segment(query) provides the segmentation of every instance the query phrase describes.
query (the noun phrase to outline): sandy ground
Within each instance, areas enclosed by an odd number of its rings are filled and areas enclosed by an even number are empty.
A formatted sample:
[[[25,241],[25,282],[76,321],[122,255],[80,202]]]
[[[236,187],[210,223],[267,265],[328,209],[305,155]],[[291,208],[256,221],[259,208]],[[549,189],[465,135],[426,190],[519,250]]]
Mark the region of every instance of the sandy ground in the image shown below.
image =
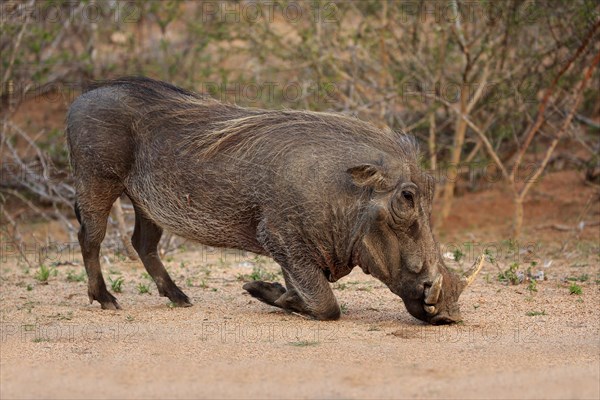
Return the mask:
[[[401,301],[379,282],[357,270],[334,286],[344,313],[340,322],[318,322],[287,314],[250,298],[241,290],[242,281],[260,264],[263,272],[281,280],[276,265],[267,259],[257,263],[229,253],[218,254],[187,250],[165,258],[171,274],[196,304],[187,309],[169,308],[168,300],[159,296],[138,262],[115,261],[108,253],[103,270],[113,280],[123,277],[122,293],[118,294],[123,311],[102,311],[97,303],[88,305],[85,282],[69,282],[66,277],[83,271],[78,254],[68,261],[73,265],[57,265],[46,285],[35,279],[35,271],[12,259],[3,261],[0,304],[1,318],[0,398],[18,398],[350,398],[600,398],[599,274],[597,254],[580,255],[576,263],[557,260],[547,271],[548,280],[538,283],[536,292],[530,292],[525,284],[507,286],[497,280],[497,268],[489,263],[473,286],[461,298],[464,322],[458,325],[437,327],[422,324],[408,315]],[[581,295],[570,295],[568,277],[584,277]],[[140,294],[139,285],[149,284],[150,294]],[[534,310],[544,315],[529,316]]]
[[[486,247],[498,262],[486,264],[475,282],[460,298],[464,323],[439,327],[425,325],[410,316],[401,301],[381,283],[357,269],[333,286],[344,314],[337,322],[319,322],[288,314],[254,300],[241,289],[244,280],[255,278],[283,281],[278,268],[270,259],[185,244],[163,258],[171,276],[195,303],[190,309],[170,308],[167,298],[161,298],[139,262],[126,261],[110,250],[103,250],[103,268],[107,284],[122,277],[122,293],[116,294],[124,310],[104,311],[95,303],[89,306],[78,245],[67,247],[53,224],[32,222],[21,226],[29,259],[35,258],[43,241],[63,242],[60,251],[41,252],[50,271],[47,283],[39,282],[37,263],[29,267],[10,244],[4,240],[0,260],[0,398],[474,398],[600,398],[600,228],[600,206],[595,189],[582,185],[576,172],[559,172],[545,178],[533,191],[526,206],[527,223],[522,241],[515,243],[508,239],[511,212],[510,197],[500,189],[465,194],[458,200],[448,224],[437,234],[444,253],[460,248],[466,254],[460,264],[449,260],[449,266],[463,270]],[[544,272],[545,280],[537,283],[535,292],[528,282],[510,286],[498,280],[498,274],[516,262],[521,272]],[[564,229],[580,225],[580,220],[590,224],[581,231]],[[581,294],[570,294],[573,284],[581,288]],[[140,292],[140,286],[149,288],[150,294]]]

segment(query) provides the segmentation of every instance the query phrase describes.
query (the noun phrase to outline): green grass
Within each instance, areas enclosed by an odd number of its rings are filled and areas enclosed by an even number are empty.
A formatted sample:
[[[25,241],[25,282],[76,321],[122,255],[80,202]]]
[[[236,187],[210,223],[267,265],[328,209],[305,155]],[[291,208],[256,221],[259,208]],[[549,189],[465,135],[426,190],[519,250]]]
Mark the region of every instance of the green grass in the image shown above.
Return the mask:
[[[492,250],[486,249],[485,248],[484,253],[487,258],[488,262],[495,264],[496,260],[494,256],[491,251]]]
[[[531,293],[536,292],[538,291],[537,286],[537,282],[534,278],[530,279],[529,283],[527,287],[527,288],[530,292]]]
[[[141,274],[141,278],[143,279],[152,280],[151,276],[146,272],[142,272]]]
[[[519,269],[519,264],[517,263],[512,263],[507,269],[503,271],[498,274],[498,279],[500,282],[504,282],[509,283],[515,285],[519,283],[519,279],[517,273],[518,267]]]
[[[579,281],[580,282],[585,282],[589,280],[589,275],[587,274],[583,274],[577,277],[568,277],[567,280],[570,281],[575,282]]]
[[[528,316],[544,316],[546,315],[545,310],[541,310],[543,311],[530,311],[525,314]]]
[[[455,251],[454,249],[453,255],[454,259],[456,262],[460,262],[460,261],[465,255],[460,249],[456,249]]]
[[[74,272],[76,271],[70,270],[68,272],[67,270],[66,280],[70,282],[82,282],[86,280],[86,275],[85,271],[82,271],[78,274]]]
[[[277,274],[266,270],[260,265],[255,265],[251,273],[249,274],[240,274],[237,279],[245,282],[252,281],[274,281],[278,278]]]
[[[117,277],[117,279],[113,280],[112,277],[109,276],[108,280],[109,280],[111,287],[112,291],[116,293],[121,293],[122,291],[122,287],[124,282],[124,278],[122,277]]]
[[[289,345],[296,347],[305,347],[316,346],[320,344],[318,343],[320,342],[316,341],[300,340],[302,341],[290,342],[289,341]]]
[[[569,287],[569,291],[571,295],[575,294],[576,295],[581,295],[582,293],[582,287],[575,283],[572,283]]]
[[[53,269],[56,270],[53,268],[49,268],[45,265],[44,264],[40,264],[39,268],[36,273],[35,275],[35,279],[36,279],[40,282],[46,284],[51,274]],[[56,276],[56,273],[54,273],[54,276]]]
[[[61,313],[60,312],[50,316],[51,318],[55,318],[58,320],[72,320],[73,316],[73,312],[71,311],[70,311],[65,314]]]
[[[139,283],[137,287],[139,294],[143,294],[150,293],[149,285],[145,284]]]

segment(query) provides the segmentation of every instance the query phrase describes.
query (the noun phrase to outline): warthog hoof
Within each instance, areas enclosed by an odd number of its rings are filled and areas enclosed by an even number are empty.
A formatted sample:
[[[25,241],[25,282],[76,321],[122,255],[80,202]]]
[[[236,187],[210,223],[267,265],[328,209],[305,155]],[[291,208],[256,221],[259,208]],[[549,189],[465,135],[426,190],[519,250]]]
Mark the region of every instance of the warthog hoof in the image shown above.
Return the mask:
[[[243,289],[247,291],[250,295],[259,300],[267,304],[274,306],[281,307],[274,302],[283,295],[286,291],[285,287],[280,284],[276,282],[252,281],[254,282],[249,282],[243,285]]]
[[[166,293],[162,296],[168,297],[173,304],[178,307],[191,307],[192,304],[188,296],[176,286],[172,288]]]
[[[89,291],[88,292],[90,303],[91,305],[95,299],[97,301],[100,303],[102,309],[109,310],[120,310],[121,308],[116,298],[106,290],[96,295]]]

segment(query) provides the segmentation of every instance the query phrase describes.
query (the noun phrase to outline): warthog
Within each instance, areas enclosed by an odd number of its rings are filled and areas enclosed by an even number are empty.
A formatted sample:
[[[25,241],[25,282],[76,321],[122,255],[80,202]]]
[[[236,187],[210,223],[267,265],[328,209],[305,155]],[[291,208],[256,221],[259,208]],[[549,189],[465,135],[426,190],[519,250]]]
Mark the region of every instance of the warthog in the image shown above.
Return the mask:
[[[240,249],[271,257],[281,266],[286,285],[258,281],[245,284],[244,289],[264,303],[321,320],[339,319],[340,308],[329,284],[348,274],[356,265],[381,281],[403,300],[407,309],[415,318],[435,324],[455,322],[460,318],[457,298],[481,267],[481,261],[463,278],[449,271],[443,263],[429,225],[435,181],[418,167],[418,152],[413,138],[342,115],[304,111],[248,109],[224,103],[148,78],[125,78],[102,83],[76,99],[67,114],[67,136],[77,195],[75,211],[81,226],[78,236],[88,277],[88,299],[98,301],[103,309],[120,309],[117,299],[107,291],[98,257],[112,203],[124,193],[131,199],[136,214],[132,243],[161,294],[179,306],[191,306],[190,300],[171,279],[159,257],[157,247],[163,229],[210,246]]]

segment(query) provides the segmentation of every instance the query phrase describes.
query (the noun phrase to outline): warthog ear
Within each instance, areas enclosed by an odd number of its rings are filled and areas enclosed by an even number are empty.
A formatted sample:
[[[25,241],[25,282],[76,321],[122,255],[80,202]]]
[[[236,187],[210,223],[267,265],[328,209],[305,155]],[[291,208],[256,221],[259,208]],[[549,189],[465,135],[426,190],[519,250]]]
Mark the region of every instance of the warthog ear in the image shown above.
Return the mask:
[[[353,167],[347,169],[347,173],[351,175],[354,184],[360,187],[370,187],[377,191],[382,191],[391,190],[393,186],[389,182],[383,171],[382,167],[371,164],[365,164]]]

